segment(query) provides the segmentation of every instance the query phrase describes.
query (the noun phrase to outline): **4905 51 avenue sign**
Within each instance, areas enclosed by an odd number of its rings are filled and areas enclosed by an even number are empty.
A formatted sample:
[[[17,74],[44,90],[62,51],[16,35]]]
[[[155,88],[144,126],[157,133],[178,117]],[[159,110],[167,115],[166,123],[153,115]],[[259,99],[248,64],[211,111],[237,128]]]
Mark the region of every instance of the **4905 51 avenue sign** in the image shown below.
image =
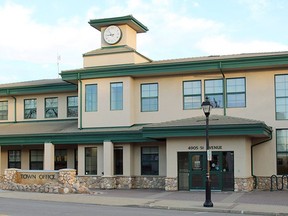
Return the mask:
[[[57,182],[58,180],[59,172],[57,171],[21,171],[17,172],[17,182],[21,184],[44,184],[49,182],[50,183],[54,181]]]

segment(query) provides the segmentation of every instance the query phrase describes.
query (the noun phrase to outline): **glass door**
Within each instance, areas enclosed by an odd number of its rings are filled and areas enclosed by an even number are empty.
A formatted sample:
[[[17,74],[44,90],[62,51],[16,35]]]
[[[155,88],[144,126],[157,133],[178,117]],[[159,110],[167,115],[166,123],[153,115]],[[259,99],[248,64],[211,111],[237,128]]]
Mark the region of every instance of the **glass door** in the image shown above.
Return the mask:
[[[212,159],[210,162],[210,171],[211,185],[211,189],[216,190],[222,190],[222,152],[212,152]]]
[[[205,154],[202,152],[196,153],[190,153],[190,189],[204,189],[205,187],[206,169],[206,162],[204,156]]]

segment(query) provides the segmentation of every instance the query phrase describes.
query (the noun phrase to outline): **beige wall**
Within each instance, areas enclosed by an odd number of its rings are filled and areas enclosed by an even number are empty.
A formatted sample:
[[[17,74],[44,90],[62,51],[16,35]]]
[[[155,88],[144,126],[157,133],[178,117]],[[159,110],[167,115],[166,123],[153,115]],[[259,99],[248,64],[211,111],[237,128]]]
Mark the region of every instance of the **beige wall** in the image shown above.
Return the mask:
[[[222,150],[211,150],[214,151],[234,151],[234,175],[237,179],[237,177],[241,177],[245,178],[251,176],[250,157],[250,150],[251,144],[250,140],[244,137],[238,137],[210,137],[209,142],[210,140],[210,146],[222,146]],[[205,151],[206,147],[206,138],[196,137],[192,138],[171,138],[167,139],[167,177],[177,177],[178,162],[177,161],[177,152],[196,152]],[[197,147],[203,146],[205,150],[189,150],[189,146],[199,146]]]

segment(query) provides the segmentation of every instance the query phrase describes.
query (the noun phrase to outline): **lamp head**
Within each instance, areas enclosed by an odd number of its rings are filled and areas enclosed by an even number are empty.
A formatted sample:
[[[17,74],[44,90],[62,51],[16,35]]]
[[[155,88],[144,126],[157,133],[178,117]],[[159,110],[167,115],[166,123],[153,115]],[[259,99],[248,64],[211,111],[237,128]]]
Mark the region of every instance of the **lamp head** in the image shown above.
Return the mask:
[[[206,97],[204,102],[202,102],[201,106],[206,117],[207,117],[211,114],[210,113],[212,106],[210,102],[208,97]]]

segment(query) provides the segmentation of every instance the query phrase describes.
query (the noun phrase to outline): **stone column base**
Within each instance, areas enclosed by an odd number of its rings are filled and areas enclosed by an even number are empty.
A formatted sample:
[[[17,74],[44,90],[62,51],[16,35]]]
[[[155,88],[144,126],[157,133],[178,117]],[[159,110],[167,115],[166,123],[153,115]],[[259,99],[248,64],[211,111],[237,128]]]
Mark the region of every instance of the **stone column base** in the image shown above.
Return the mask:
[[[178,183],[177,178],[171,178],[167,177],[166,179],[165,177],[165,190],[168,191],[177,191],[178,189]]]
[[[234,191],[237,192],[243,191],[248,192],[253,190],[253,177],[249,177],[247,178],[235,178],[235,180]]]
[[[104,189],[115,189],[116,187],[116,178],[114,177],[102,177],[101,180],[101,188]]]

